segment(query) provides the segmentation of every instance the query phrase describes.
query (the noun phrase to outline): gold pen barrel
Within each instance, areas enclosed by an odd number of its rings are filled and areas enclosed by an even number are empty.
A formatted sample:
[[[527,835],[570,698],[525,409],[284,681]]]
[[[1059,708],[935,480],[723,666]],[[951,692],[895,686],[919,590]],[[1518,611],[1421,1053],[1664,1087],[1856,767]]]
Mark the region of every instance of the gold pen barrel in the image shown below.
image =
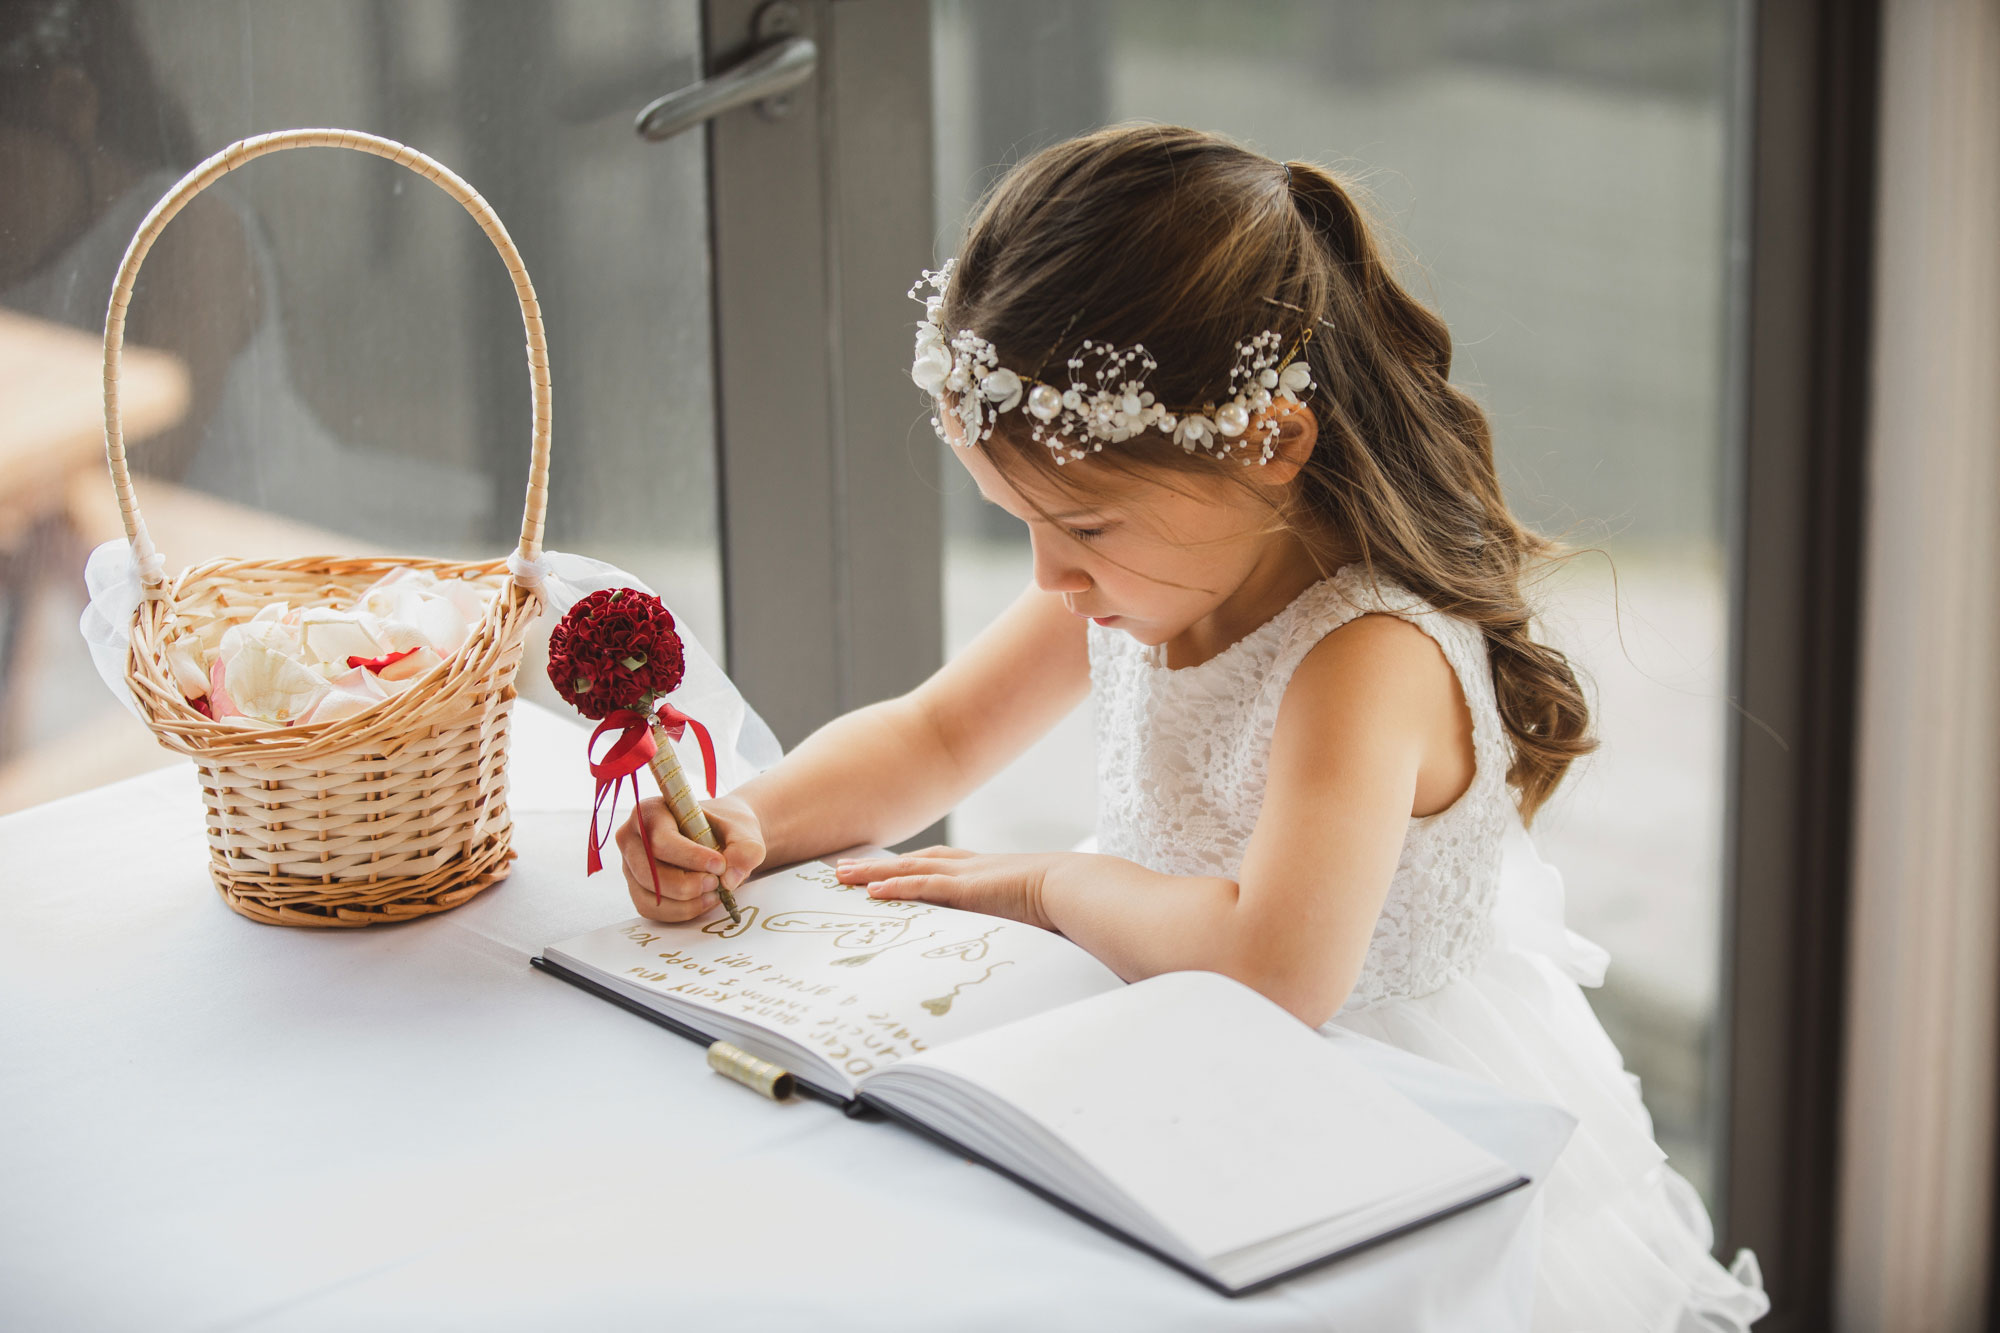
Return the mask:
[[[698,802],[694,791],[671,745],[671,739],[656,716],[650,720],[650,734],[656,748],[649,767],[680,829],[689,839],[719,852],[721,845]],[[740,925],[741,917],[732,893],[727,887],[718,887],[718,898],[733,922]]]

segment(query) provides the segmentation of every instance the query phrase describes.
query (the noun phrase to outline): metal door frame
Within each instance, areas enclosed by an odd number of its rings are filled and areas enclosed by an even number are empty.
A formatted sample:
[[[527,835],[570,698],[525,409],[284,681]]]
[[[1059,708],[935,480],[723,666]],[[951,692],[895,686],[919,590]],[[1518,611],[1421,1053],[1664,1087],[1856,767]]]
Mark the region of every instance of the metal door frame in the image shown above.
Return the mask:
[[[905,293],[931,258],[934,208],[930,17],[928,0],[807,0],[797,5],[797,29],[820,49],[816,75],[794,92],[789,113],[775,118],[752,106],[729,111],[708,122],[715,317],[718,473],[727,670],[788,748],[840,713],[912,690],[942,664],[942,521],[937,450],[925,407],[907,372],[918,311]],[[704,0],[702,48],[706,69],[724,68],[752,49],[757,0]]]

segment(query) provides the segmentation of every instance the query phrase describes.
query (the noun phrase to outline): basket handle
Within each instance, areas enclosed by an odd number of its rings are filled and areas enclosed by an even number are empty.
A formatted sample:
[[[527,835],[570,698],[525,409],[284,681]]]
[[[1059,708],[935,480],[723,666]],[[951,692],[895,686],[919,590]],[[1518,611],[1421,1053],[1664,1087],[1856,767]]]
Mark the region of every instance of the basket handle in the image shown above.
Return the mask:
[[[519,561],[530,564],[539,560],[546,509],[551,417],[551,390],[546,337],[539,304],[519,251],[490,205],[459,176],[421,152],[395,141],[357,131],[304,127],[260,135],[235,142],[195,167],[148,213],[126,251],[111,294],[104,335],[104,408],[107,457],[125,528],[149,600],[163,595],[166,578],[164,562],[152,543],[137,502],[127,464],[119,408],[119,388],[125,318],[136,276],[149,249],[170,220],[196,195],[230,171],[268,153],[299,147],[324,146],[354,149],[394,161],[433,181],[471,214],[498,250],[513,280],[526,329],[532,412],[532,453],[519,546]]]

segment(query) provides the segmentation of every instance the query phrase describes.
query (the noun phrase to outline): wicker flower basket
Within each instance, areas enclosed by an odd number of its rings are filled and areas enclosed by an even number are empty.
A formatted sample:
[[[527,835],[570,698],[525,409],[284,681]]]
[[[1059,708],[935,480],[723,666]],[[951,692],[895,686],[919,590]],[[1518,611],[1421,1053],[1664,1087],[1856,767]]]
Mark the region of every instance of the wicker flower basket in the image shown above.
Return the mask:
[[[399,162],[438,184],[475,218],[499,252],[513,278],[525,325],[532,390],[532,460],[517,558],[530,565],[540,557],[550,441],[550,385],[545,333],[536,296],[517,249],[488,203],[458,176],[420,152],[390,140],[344,130],[299,129],[252,137],[233,144],[193,169],[147,216],[123,258],[106,316],[104,378],[106,442],[111,475],[144,592],[134,620],[127,676],[141,713],[164,746],[195,759],[204,793],[212,878],[229,907],[262,923],[348,928],[403,920],[456,907],[504,877],[512,858],[505,769],[515,679],[527,629],[542,609],[535,583],[516,581],[506,560],[481,563],[317,557],[275,562],[210,560],[170,578],[147,533],[128,472],[119,414],[119,374],[125,314],[140,265],[157,236],[188,201],[226,173],[270,152],[317,145],[358,150]],[[259,731],[212,720],[187,703],[165,654],[175,637],[242,622],[278,599],[297,607],[347,605],[378,579],[398,567],[478,581],[496,590],[488,611],[457,652],[401,693],[348,718]]]

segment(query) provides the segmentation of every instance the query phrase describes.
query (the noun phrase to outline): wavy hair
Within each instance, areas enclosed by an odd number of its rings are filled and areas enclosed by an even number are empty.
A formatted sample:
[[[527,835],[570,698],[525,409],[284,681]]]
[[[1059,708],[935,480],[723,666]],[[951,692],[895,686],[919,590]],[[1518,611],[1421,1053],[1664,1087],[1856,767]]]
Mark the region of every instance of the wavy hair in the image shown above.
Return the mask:
[[[1487,418],[1474,399],[1448,381],[1453,351],[1447,325],[1399,284],[1351,186],[1327,168],[1305,161],[1276,162],[1215,134],[1178,126],[1126,122],[1050,146],[1021,161],[988,189],[968,228],[938,322],[948,331],[971,328],[993,343],[1003,364],[1038,377],[1076,353],[1082,339],[1145,345],[1160,365],[1146,385],[1163,403],[1190,404],[1224,398],[1237,341],[1264,327],[1316,332],[1304,348],[1316,385],[1304,397],[1318,421],[1318,440],[1300,473],[1282,489],[1250,482],[1237,462],[1173,447],[1165,434],[1149,431],[1089,455],[1106,470],[1170,485],[1176,474],[1194,485],[1236,484],[1270,503],[1274,527],[1295,532],[1324,577],[1350,552],[1370,578],[1385,577],[1484,632],[1500,714],[1514,752],[1507,777],[1529,822],[1577,758],[1595,749],[1586,700],[1566,655],[1532,637],[1523,581],[1533,565],[1568,549],[1517,522],[1502,497]],[[1030,472],[1069,494],[1099,494],[1088,469],[1058,465],[1048,445],[1032,440],[1023,411],[1001,414],[983,448],[1005,478]]]

